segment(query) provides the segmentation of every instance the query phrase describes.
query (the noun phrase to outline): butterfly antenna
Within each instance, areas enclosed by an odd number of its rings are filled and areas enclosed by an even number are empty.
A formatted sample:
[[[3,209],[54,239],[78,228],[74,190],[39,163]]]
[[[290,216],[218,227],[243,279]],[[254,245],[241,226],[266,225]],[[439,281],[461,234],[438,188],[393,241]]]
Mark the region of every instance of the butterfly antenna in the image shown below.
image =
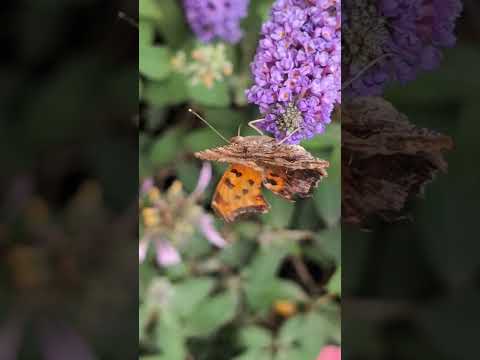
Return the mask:
[[[226,142],[229,143],[231,142],[227,139],[216,129],[196,112],[190,108],[189,107],[188,111],[193,114],[208,126],[220,137]]]
[[[138,22],[136,21],[132,18],[125,14],[124,12],[120,11],[118,13],[118,18],[125,21],[132,26],[138,28]]]

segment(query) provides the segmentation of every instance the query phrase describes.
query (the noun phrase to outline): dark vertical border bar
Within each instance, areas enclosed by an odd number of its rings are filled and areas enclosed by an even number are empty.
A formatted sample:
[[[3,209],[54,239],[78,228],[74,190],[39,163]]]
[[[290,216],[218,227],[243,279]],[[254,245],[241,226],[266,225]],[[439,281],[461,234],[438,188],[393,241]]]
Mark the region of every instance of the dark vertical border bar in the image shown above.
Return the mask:
[[[478,25],[479,7],[474,1],[353,1],[345,0],[343,38],[344,82],[349,84],[342,98],[342,132],[344,164],[342,196],[343,236],[343,348],[346,359],[467,359],[476,357],[475,335],[480,329],[475,319],[479,317],[479,248],[476,210],[480,175],[476,161],[478,150],[478,95],[480,88],[480,29]],[[362,33],[362,24],[369,24],[369,31]],[[355,78],[355,71],[367,68],[365,72]]]
[[[118,17],[119,11],[136,20],[138,14],[138,1],[68,1],[19,1],[2,4],[3,9],[1,39],[4,55],[0,61],[0,160],[1,164],[0,185],[0,358],[5,360],[24,359],[135,359],[138,355],[138,260],[137,256],[138,232],[137,198],[138,186],[138,136],[136,120],[138,111],[138,29]]]

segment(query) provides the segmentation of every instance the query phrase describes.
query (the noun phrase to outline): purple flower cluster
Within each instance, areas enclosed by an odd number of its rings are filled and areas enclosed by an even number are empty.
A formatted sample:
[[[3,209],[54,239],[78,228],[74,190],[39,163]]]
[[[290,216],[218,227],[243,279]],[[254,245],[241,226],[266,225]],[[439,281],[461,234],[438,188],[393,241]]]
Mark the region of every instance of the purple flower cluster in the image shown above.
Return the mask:
[[[296,143],[323,132],[325,127],[331,120],[331,115],[336,103],[340,103],[341,69],[340,0],[277,0],[273,5],[269,20],[262,25],[261,39],[251,68],[255,83],[246,93],[248,101],[258,105],[265,118],[257,125],[260,129],[270,133],[280,140],[286,138],[288,143]]]
[[[207,43],[216,38],[219,38],[230,43],[235,43],[239,41],[243,34],[240,25],[240,20],[247,15],[247,11],[249,0],[183,0],[184,7],[187,19],[192,29],[201,41]]]
[[[354,2],[345,2],[342,6],[343,37],[342,42],[342,67],[347,95],[381,95],[386,84],[392,80],[404,83],[415,79],[419,72],[436,68],[441,60],[441,48],[454,46],[456,40],[454,33],[455,22],[461,11],[462,6],[460,0],[361,0]]]

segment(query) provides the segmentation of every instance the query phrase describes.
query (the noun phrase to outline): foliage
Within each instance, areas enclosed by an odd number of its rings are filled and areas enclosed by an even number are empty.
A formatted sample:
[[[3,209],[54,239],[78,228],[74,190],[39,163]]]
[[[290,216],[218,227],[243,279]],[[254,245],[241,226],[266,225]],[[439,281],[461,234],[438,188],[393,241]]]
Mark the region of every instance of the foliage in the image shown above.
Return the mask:
[[[179,250],[183,261],[174,266],[162,267],[155,260],[154,251],[149,251],[140,268],[139,340],[142,360],[213,359],[259,360],[264,359],[315,359],[326,344],[340,344],[340,208],[340,125],[335,119],[323,134],[301,144],[314,155],[330,161],[329,177],[322,182],[312,198],[291,203],[264,192],[272,207],[268,214],[245,219],[229,225],[215,219],[215,227],[229,244],[222,248],[212,246],[201,231],[192,231]],[[237,46],[219,42],[206,45],[199,42],[186,24],[180,2],[172,0],[140,0],[139,38],[140,42],[140,176],[142,181],[152,177],[160,192],[166,192],[174,181],[180,181],[186,194],[194,192],[201,166],[200,162],[193,157],[192,152],[221,145],[224,141],[186,110],[191,107],[201,114],[226,137],[235,136],[240,125],[242,136],[256,134],[244,125],[259,116],[258,108],[246,104],[245,91],[251,84],[250,64],[256,48],[261,24],[265,20],[271,5],[271,0],[251,0],[247,17],[242,22],[244,36]],[[225,165],[213,164],[213,180],[197,201],[205,213],[212,213],[209,204],[215,183],[225,169]],[[208,62],[205,57],[220,46],[223,53]],[[145,231],[141,220],[140,233]]]

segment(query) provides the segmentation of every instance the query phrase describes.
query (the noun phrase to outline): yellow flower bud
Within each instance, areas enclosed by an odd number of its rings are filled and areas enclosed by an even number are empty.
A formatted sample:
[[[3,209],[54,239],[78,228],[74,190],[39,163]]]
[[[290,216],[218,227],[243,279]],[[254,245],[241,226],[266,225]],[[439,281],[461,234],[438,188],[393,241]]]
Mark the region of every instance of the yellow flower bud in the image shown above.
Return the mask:
[[[142,211],[143,222],[146,227],[152,227],[156,226],[160,223],[160,219],[159,216],[158,209],[152,208],[144,208]]]
[[[226,63],[224,66],[223,70],[223,74],[226,76],[230,76],[233,72],[233,67],[231,63]]]
[[[169,190],[168,190],[171,195],[176,195],[182,192],[183,186],[180,180],[175,180],[170,187]]]
[[[204,59],[204,55],[201,49],[196,49],[192,51],[192,58],[195,60],[199,61],[203,61]]]
[[[213,86],[214,80],[213,74],[210,71],[202,75],[202,82],[207,88],[211,88]]]
[[[285,318],[290,317],[296,314],[297,312],[297,308],[296,304],[288,300],[276,300],[274,304],[274,309],[275,313]]]
[[[160,198],[160,192],[158,188],[154,187],[150,189],[148,193],[148,198],[150,202],[155,202],[159,200]]]

